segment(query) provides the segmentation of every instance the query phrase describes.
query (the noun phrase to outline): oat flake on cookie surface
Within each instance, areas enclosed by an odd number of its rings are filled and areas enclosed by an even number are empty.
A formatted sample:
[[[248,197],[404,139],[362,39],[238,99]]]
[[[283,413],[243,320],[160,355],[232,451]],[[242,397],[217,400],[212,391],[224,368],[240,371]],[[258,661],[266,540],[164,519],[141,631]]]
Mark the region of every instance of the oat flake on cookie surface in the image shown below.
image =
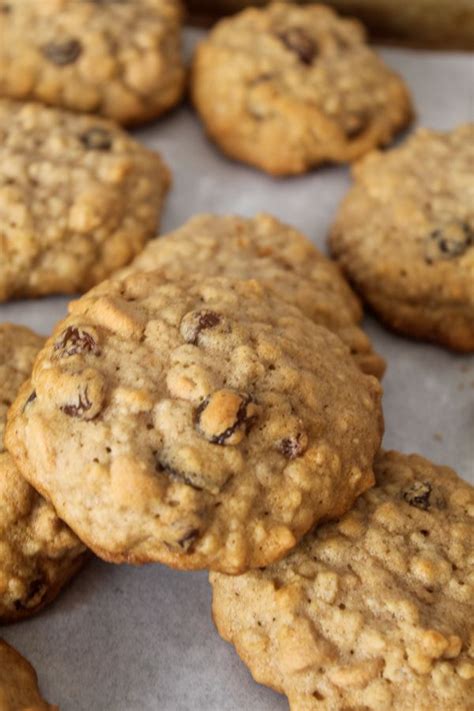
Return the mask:
[[[170,183],[170,173],[158,154],[145,148],[114,124],[99,118],[76,114],[31,103],[20,103],[0,99],[0,302],[10,298],[85,291],[131,260],[142,248],[146,240],[156,234],[162,204]]]
[[[375,464],[376,486],[362,495],[349,513],[332,523],[324,524],[308,535],[287,558],[267,568],[237,577],[211,573],[214,618],[220,634],[234,645],[256,680],[287,695],[293,711],[473,711],[474,695],[474,489],[447,467],[437,466],[420,456],[381,452]]]
[[[0,96],[24,101],[31,100],[79,112],[99,114],[125,125],[140,123],[155,118],[176,104],[182,97],[185,81],[185,70],[181,53],[182,6],[180,0],[0,0]]]
[[[340,17],[330,8],[317,4],[303,6],[275,1],[264,8],[250,8],[218,22],[197,48],[193,64],[191,87],[194,103],[209,135],[232,158],[246,162],[274,175],[299,174],[323,163],[352,161],[377,146],[387,144],[412,118],[411,98],[403,80],[381,60],[367,44],[364,29],[358,21]]]
[[[13,408],[7,430],[7,444],[25,477],[50,498],[61,516],[93,550],[110,561],[143,563],[157,560],[182,569],[208,568],[234,574],[269,563],[283,556],[319,520],[346,512],[356,497],[373,484],[373,460],[381,439],[380,385],[375,377],[362,374],[341,339],[313,322],[257,282],[184,275],[178,280],[167,278],[164,272],[150,272],[104,283],[71,305],[69,318],[60,323],[36,362],[31,381],[23,388]]]
[[[0,623],[12,622],[32,615],[54,599],[63,587],[77,571],[84,561],[85,547],[58,517],[53,509],[23,478],[9,453],[4,450],[3,439],[8,407],[14,400],[20,387],[30,374],[34,360],[45,340],[25,327],[9,324],[0,324]]]
[[[359,292],[384,322],[401,333],[442,344],[456,350],[474,352],[474,123],[463,125],[449,132],[420,129],[399,147],[384,153],[373,152],[354,167],[355,184],[341,205],[331,234],[330,245],[333,253]]]
[[[209,276],[223,276],[241,279],[256,278],[283,300],[300,308],[303,313],[316,323],[336,333],[348,346],[362,371],[381,378],[385,370],[385,361],[373,348],[369,339],[359,326],[363,313],[359,301],[334,262],[326,258],[302,233],[268,214],[262,213],[250,219],[231,215],[202,214],[194,217],[177,230],[158,239],[151,240],[130,265],[119,272],[119,276],[141,271],[164,269],[175,272],[178,279],[181,272],[197,272]]]

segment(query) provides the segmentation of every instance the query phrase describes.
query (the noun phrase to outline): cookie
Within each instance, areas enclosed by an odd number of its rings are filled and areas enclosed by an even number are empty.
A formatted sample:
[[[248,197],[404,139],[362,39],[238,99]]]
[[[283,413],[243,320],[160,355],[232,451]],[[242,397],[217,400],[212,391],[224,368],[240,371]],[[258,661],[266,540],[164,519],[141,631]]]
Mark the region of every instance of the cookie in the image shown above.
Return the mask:
[[[303,7],[278,2],[261,9],[252,8],[219,22],[197,49],[193,63],[192,92],[194,103],[209,135],[229,157],[246,162],[274,175],[299,174],[323,163],[352,161],[377,146],[389,143],[395,134],[410,122],[412,115],[411,99],[404,83],[367,45],[363,27],[355,20],[342,19],[330,8],[315,4]]]
[[[313,322],[257,282],[191,275],[168,279],[164,273],[149,272],[106,282],[72,305],[69,317],[60,323],[37,360],[31,381],[22,389],[11,412],[5,441],[25,477],[51,499],[59,514],[96,553],[109,561],[139,563],[158,561],[180,569],[208,568],[236,574],[271,562],[285,554],[319,519],[342,514],[373,481],[372,463],[381,439],[380,385],[374,377],[362,374],[341,339]]]
[[[63,587],[77,571],[84,561],[85,548],[63,522],[59,520],[54,510],[22,477],[9,454],[4,449],[3,438],[8,406],[14,399],[20,386],[30,375],[33,362],[42,345],[44,340],[26,328],[7,324],[0,324],[0,623],[11,622],[30,616],[54,599]]]
[[[39,690],[36,672],[26,659],[4,641],[0,639],[0,711],[59,711],[58,707],[49,705],[42,697]]]
[[[474,123],[464,125],[446,133],[420,129],[401,146],[386,153],[374,152],[354,168],[355,184],[341,206],[330,239],[332,252],[365,300],[388,326],[404,334],[438,343],[459,351],[474,351]]]
[[[100,119],[44,107],[39,104],[21,104],[0,99],[0,300],[8,298],[85,291],[131,260],[141,249],[145,241],[155,234],[163,200],[170,183],[170,174],[158,154],[146,149],[113,124]]]
[[[239,577],[211,574],[214,618],[221,636],[233,643],[256,680],[287,695],[292,711],[341,711],[349,709],[371,711],[472,711],[474,695],[474,589],[473,566],[474,536],[474,489],[448,468],[435,465],[420,456],[381,452],[375,466],[377,486],[360,497],[351,511],[336,522],[319,526],[284,560],[264,570],[250,572]]]
[[[324,257],[310,241],[295,229],[266,214],[260,214],[251,219],[234,216],[203,214],[190,219],[184,226],[170,234],[150,242],[131,264],[119,273],[121,277],[138,271],[149,271],[160,269],[175,273],[178,279],[181,272],[197,272],[209,276],[222,276],[241,279],[256,278],[286,301],[299,307],[310,319],[334,332],[347,344],[363,371],[381,378],[385,370],[385,361],[373,349],[370,340],[358,326],[363,314],[360,304],[335,264]]]
[[[153,119],[172,107],[180,100],[184,89],[185,73],[181,52],[181,31],[182,9],[179,0],[20,0],[2,0],[0,4],[0,96],[20,100],[33,100],[79,112],[96,113],[128,125]]]

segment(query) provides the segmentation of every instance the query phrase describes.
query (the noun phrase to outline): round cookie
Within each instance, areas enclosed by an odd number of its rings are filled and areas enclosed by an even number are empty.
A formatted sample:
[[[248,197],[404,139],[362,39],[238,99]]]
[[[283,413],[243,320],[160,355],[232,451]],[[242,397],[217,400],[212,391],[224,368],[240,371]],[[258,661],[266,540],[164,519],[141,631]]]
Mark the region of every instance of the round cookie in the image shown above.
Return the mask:
[[[185,81],[185,72],[181,51],[182,6],[178,0],[24,0],[20,2],[2,0],[0,7],[0,96],[21,100],[32,100],[80,112],[97,113],[126,125],[139,123],[155,118],[176,104],[182,97]]]
[[[251,219],[233,216],[203,214],[193,218],[177,230],[159,239],[152,240],[130,265],[120,272],[119,276],[141,271],[164,269],[175,272],[178,279],[181,272],[197,272],[210,276],[223,276],[241,279],[256,278],[286,301],[299,307],[311,320],[332,330],[347,344],[363,371],[381,378],[385,370],[385,361],[373,349],[370,340],[358,326],[363,314],[360,304],[335,264],[323,256],[311,242],[295,229],[266,214],[260,214]]]
[[[3,438],[8,406],[14,400],[21,385],[29,376],[35,358],[45,340],[25,328],[8,324],[0,324],[0,623],[11,622],[30,616],[55,598],[61,589],[83,564],[85,548],[63,522],[59,520],[52,507],[23,479],[12,458],[4,449]]]
[[[474,124],[466,124],[446,134],[421,128],[401,146],[386,153],[374,152],[354,167],[355,184],[342,204],[330,237],[332,252],[363,297],[387,325],[402,333],[441,344],[459,351],[474,351]]]
[[[5,441],[26,478],[51,499],[59,514],[96,553],[109,561],[141,563],[159,561],[181,569],[209,568],[235,574],[280,558],[319,520],[346,512],[358,495],[373,484],[372,463],[381,439],[380,385],[375,378],[361,373],[340,338],[305,318],[299,310],[278,299],[257,282],[183,274],[178,281],[152,271],[106,282],[72,305],[69,317],[60,324],[35,363],[32,380],[23,388],[11,412]]]
[[[41,696],[36,672],[26,659],[4,641],[0,639],[0,711],[59,711],[58,707],[49,705]]]
[[[323,525],[309,535],[286,559],[264,570],[249,572],[239,578],[211,573],[214,618],[221,636],[233,643],[256,680],[287,695],[293,711],[341,711],[348,709],[371,711],[472,711],[474,694],[474,581],[473,577],[474,525],[474,489],[448,468],[435,465],[420,456],[381,452],[375,466],[377,485],[358,499],[352,511],[336,522]]]
[[[354,160],[376,146],[389,143],[395,134],[410,122],[412,115],[410,95],[403,82],[367,45],[363,27],[355,20],[342,19],[329,7],[313,4],[303,7],[278,2],[261,9],[249,9],[218,23],[197,49],[193,65],[192,96],[209,136],[231,157],[251,164],[273,175],[299,174],[327,161],[345,162]]]
[[[112,123],[96,118],[44,107],[39,104],[22,104],[0,99],[0,248],[3,256],[0,262],[0,302],[8,298],[85,291],[131,260],[141,249],[145,241],[155,234],[163,200],[170,183],[169,171],[157,154],[143,147]]]

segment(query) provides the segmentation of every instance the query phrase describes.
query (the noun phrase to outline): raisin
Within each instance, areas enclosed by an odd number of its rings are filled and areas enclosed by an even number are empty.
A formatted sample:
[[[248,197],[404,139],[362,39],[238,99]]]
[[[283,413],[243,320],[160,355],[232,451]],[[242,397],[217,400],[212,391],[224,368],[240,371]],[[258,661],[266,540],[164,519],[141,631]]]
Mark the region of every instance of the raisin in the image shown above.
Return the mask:
[[[80,328],[73,326],[69,326],[61,335],[54,345],[54,351],[61,351],[61,357],[68,357],[79,354],[88,353],[95,355],[100,355],[100,350],[95,340],[92,335]]]
[[[88,392],[86,387],[83,393],[79,393],[78,399],[77,403],[64,405],[60,408],[67,416],[80,418],[91,409],[92,403],[88,397]]]
[[[107,151],[111,149],[112,145],[112,138],[109,132],[101,127],[94,127],[80,135],[80,140],[86,149],[91,150],[96,150]]]
[[[23,412],[25,412],[25,411],[29,404],[30,404],[36,400],[37,396],[36,390],[33,390],[25,402],[24,406],[23,407]]]
[[[196,413],[196,422],[198,431],[211,443],[219,445],[238,444],[250,429],[258,413],[258,409],[250,396],[223,389],[217,391],[205,399],[198,407]],[[227,427],[221,428],[226,423]]]
[[[15,600],[14,605],[17,611],[25,610],[29,607],[31,602],[40,595],[38,599],[35,604],[38,604],[46,591],[44,580],[41,577],[32,581],[29,585],[24,600]]]
[[[296,54],[301,63],[308,65],[312,65],[317,53],[317,49],[313,40],[303,29],[294,27],[278,34],[278,38],[282,41],[286,48]]]
[[[82,44],[76,39],[69,39],[64,41],[50,42],[42,47],[42,52],[45,57],[58,66],[65,66],[74,63],[79,57],[82,52]]]
[[[188,552],[199,537],[200,531],[197,529],[191,529],[178,541],[178,545],[185,551]]]
[[[278,449],[283,455],[289,459],[294,459],[303,455],[307,448],[308,440],[306,433],[297,433],[299,434],[282,439],[278,444]]]
[[[204,330],[210,329],[220,324],[221,320],[221,316],[217,313],[211,310],[203,310],[199,311],[191,312],[184,316],[181,325],[181,332],[186,342],[194,345],[198,344],[200,334]]]
[[[192,480],[192,476],[179,471],[172,467],[164,461],[158,458],[157,463],[157,467],[158,471],[163,472],[171,479],[180,483],[184,483],[197,491],[202,491],[202,487],[197,486]]]
[[[474,246],[474,230],[468,223],[459,221],[454,221],[441,228],[437,228],[430,233],[427,242],[425,259],[428,264],[432,264],[437,259],[449,259],[462,256],[470,247]]]
[[[1,3],[0,6],[0,13],[5,15],[10,13],[12,10],[12,8],[10,4],[5,3]]]
[[[424,482],[416,481],[408,488],[402,492],[403,499],[410,505],[425,511],[429,510],[430,504],[430,496],[433,488],[429,482]]]

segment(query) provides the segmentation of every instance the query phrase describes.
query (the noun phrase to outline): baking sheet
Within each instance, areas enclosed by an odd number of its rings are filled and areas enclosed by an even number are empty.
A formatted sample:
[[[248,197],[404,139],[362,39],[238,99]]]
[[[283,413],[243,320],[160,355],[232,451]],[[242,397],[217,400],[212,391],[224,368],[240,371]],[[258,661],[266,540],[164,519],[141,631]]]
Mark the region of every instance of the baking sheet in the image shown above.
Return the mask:
[[[271,711],[287,710],[286,699],[255,683],[231,646],[219,639],[210,618],[210,593],[206,573],[180,573],[159,565],[136,568],[109,565],[94,559],[53,606],[35,619],[2,629],[1,635],[24,653],[37,669],[45,696],[66,711]],[[163,232],[175,228],[196,212],[207,211],[239,213],[250,216],[261,210],[269,211],[306,232],[324,250],[325,237],[338,204],[350,183],[347,168],[326,168],[300,178],[276,180],[225,159],[207,142],[191,109],[184,106],[165,119],[136,133],[139,140],[161,151],[174,171],[174,184],[163,219]],[[372,319],[366,319],[367,330],[389,365],[384,382],[384,406],[386,422],[385,447],[424,454],[439,463],[449,464],[474,484],[474,357],[456,356],[439,348],[407,340],[387,332]],[[474,55],[384,49],[382,53],[388,63],[404,75],[415,97],[420,124],[446,130],[461,122],[474,119]],[[64,297],[0,305],[0,319],[25,324],[45,334],[65,312],[67,301]],[[199,34],[189,29],[186,40],[190,46]]]

